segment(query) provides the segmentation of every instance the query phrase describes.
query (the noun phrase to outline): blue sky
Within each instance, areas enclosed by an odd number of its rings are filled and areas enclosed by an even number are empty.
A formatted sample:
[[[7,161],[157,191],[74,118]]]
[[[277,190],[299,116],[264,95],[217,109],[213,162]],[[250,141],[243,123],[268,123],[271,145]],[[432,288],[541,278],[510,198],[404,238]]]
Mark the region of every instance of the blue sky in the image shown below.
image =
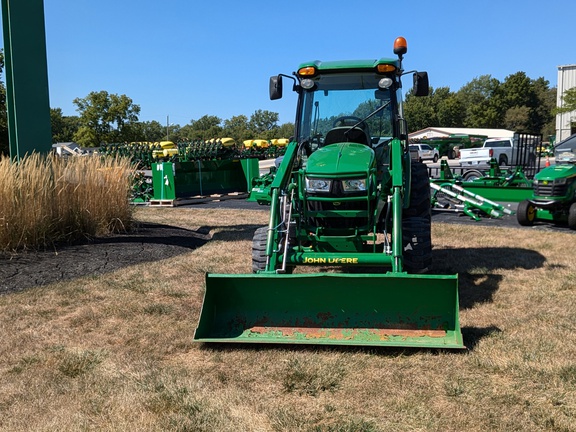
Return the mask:
[[[243,114],[248,117],[258,109],[279,112],[281,123],[293,121],[295,98],[291,92],[278,102],[268,99],[268,77],[280,73],[291,74],[301,62],[316,59],[327,60],[393,57],[392,45],[396,36],[404,36],[409,44],[404,63],[406,69],[428,70],[432,87],[448,86],[454,92],[477,76],[488,74],[502,81],[510,74],[523,71],[531,78],[545,77],[553,87],[557,85],[557,66],[576,63],[574,24],[576,4],[573,0],[554,0],[547,2],[531,0],[471,1],[364,1],[342,0],[302,2],[208,0],[199,2],[194,0],[45,0],[45,8],[50,104],[63,110],[65,115],[77,115],[73,99],[100,90],[127,95],[141,107],[140,120],[186,124],[207,114],[226,119]]]

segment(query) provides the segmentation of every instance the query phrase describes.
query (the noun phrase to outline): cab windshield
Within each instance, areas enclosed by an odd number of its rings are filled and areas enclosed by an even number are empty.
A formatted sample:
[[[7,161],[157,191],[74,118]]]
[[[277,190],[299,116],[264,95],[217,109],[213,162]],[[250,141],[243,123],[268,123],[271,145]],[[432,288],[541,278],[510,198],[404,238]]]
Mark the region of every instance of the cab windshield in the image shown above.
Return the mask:
[[[383,77],[372,73],[368,74],[333,74],[321,75],[314,79],[315,85],[313,89],[304,91],[301,97],[301,119],[297,129],[299,142],[316,142],[321,145],[329,130],[339,127],[353,126],[380,108],[378,112],[360,125],[366,132],[370,139],[372,145],[376,145],[384,141],[388,141],[393,135],[393,117],[392,107],[396,104],[390,99],[395,96],[390,89],[382,90],[378,88],[378,81]]]

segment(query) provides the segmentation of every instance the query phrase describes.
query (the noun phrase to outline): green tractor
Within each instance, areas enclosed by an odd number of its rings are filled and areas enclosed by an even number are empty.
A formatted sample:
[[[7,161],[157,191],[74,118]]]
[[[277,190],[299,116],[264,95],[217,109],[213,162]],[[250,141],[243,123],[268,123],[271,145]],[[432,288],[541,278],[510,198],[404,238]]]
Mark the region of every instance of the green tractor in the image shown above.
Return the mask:
[[[269,224],[256,230],[252,248],[253,274],[207,274],[204,302],[194,340],[205,342],[291,343],[446,348],[464,348],[458,314],[459,308],[457,275],[425,275],[432,263],[430,186],[427,167],[411,158],[407,141],[408,132],[402,109],[402,59],[407,50],[405,38],[397,38],[394,45],[395,59],[303,63],[292,76],[281,74],[270,79],[270,96],[272,100],[282,98],[283,78],[293,79],[293,89],[298,95],[295,134],[270,184],[258,193],[258,203],[270,205]],[[414,72],[414,96],[427,96],[429,87],[427,72]]]
[[[519,202],[517,212],[517,219],[520,225],[531,226],[537,221],[544,221],[556,223],[566,223],[570,229],[576,230],[576,134],[559,143],[554,147],[555,165],[548,166],[535,175],[533,182],[533,198]]]

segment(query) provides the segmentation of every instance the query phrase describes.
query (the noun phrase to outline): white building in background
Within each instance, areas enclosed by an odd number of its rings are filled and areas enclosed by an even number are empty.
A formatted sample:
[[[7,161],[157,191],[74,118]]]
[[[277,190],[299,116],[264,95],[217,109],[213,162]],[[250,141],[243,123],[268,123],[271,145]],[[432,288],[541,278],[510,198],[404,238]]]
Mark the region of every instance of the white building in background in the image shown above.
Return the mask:
[[[558,66],[558,75],[557,98],[557,107],[561,108],[563,106],[562,97],[566,90],[576,87],[576,64],[568,65]],[[576,127],[572,128],[571,122],[576,122],[576,110],[568,113],[557,114],[556,119],[556,143],[567,138],[576,132]]]
[[[503,129],[472,128],[434,127],[431,127],[410,133],[409,134],[409,139],[422,139],[440,137],[446,137],[450,135],[478,135],[485,136],[489,138],[508,138],[514,136],[514,131]]]

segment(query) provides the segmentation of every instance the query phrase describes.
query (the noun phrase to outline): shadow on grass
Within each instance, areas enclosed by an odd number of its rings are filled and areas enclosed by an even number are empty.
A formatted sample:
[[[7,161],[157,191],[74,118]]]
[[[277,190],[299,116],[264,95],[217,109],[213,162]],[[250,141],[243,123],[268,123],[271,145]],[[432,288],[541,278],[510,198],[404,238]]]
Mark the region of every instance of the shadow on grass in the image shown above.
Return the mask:
[[[459,274],[459,293],[461,309],[468,309],[479,303],[492,302],[494,294],[498,289],[503,278],[497,271],[502,270],[528,270],[541,268],[547,259],[537,251],[527,249],[508,247],[493,248],[458,248],[433,250],[434,269],[430,273],[437,274]]]
[[[485,338],[492,337],[499,335],[502,331],[498,327],[494,326],[487,327],[462,327],[461,330],[463,337],[464,343],[468,350],[473,351],[480,341]]]
[[[254,234],[256,230],[265,224],[239,224],[232,226],[222,226],[214,225],[210,227],[201,227],[199,230],[207,229],[210,230],[217,228],[219,228],[218,232],[214,233],[211,240],[228,241],[238,241],[247,240],[252,241]]]

